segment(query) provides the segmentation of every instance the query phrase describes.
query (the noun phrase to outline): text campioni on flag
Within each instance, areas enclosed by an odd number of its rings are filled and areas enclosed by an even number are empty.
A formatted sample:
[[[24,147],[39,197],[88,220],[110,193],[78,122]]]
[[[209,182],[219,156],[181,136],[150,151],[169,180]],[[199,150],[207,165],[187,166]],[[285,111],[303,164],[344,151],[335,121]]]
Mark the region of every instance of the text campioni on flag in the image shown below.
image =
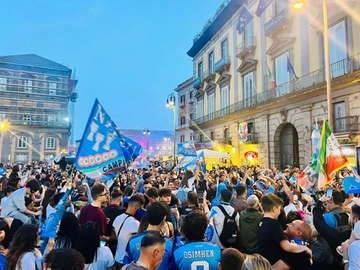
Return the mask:
[[[142,146],[121,134],[115,124],[98,101],[97,99],[96,99],[88,120],[77,154],[75,164],[78,169],[87,176],[94,179],[99,179],[105,181],[110,180],[117,175],[118,172],[126,170],[130,163],[135,160],[138,155],[142,152]]]

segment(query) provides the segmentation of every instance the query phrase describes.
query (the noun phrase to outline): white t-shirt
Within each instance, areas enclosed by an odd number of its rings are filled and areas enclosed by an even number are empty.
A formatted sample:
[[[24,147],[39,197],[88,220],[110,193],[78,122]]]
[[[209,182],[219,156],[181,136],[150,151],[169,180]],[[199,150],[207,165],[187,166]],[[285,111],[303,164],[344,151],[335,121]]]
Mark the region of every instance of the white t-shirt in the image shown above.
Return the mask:
[[[218,206],[215,206],[211,208],[211,210],[209,218],[216,229],[214,232],[211,242],[212,243],[220,246],[221,249],[225,249],[225,248],[221,243],[219,239],[220,234],[221,235],[224,225],[224,221],[225,217],[221,210],[220,210]],[[233,215],[235,211],[233,207],[227,204],[221,204],[224,208],[227,213],[231,216]],[[235,221],[238,227],[239,225],[239,214],[237,214],[235,220]]]
[[[25,253],[21,259],[20,263],[18,263],[15,269],[16,270],[36,270],[37,259],[39,259],[42,257],[41,252],[37,249],[36,248],[33,252],[29,252]]]
[[[115,260],[120,263],[123,263],[123,260],[127,244],[132,235],[137,233],[140,222],[133,217],[128,215],[124,213],[117,217],[116,218],[113,223],[114,230],[116,235],[118,235],[118,241],[117,248],[115,256]],[[119,235],[118,234],[120,228],[123,223],[123,225]]]
[[[104,247],[99,247],[97,250],[97,256],[96,261],[90,264],[85,264],[84,270],[105,270],[109,267],[113,266],[115,262],[112,254],[110,249],[106,246],[102,246]]]
[[[359,261],[360,255],[360,240],[355,240],[350,246],[348,251],[349,263],[349,270],[356,270],[360,269],[360,259]]]
[[[288,204],[288,205],[284,207],[284,210],[286,215],[291,211],[296,211],[296,212],[298,211],[296,207],[293,203],[292,203]],[[303,204],[300,202],[299,201],[300,207],[299,205],[299,209],[303,209]]]

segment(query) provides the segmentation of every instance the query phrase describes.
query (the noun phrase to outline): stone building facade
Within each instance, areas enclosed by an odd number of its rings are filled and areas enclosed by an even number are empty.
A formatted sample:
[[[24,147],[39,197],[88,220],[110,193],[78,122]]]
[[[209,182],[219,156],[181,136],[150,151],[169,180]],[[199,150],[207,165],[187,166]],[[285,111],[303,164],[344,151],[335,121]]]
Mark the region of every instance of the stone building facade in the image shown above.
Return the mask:
[[[289,165],[303,168],[309,161],[312,154],[311,134],[317,122],[321,130],[322,119],[327,119],[327,90],[325,77],[324,46],[321,9],[313,0],[303,13],[296,13],[291,7],[291,1],[283,0],[275,0],[258,19],[254,13],[259,1],[232,0],[221,5],[215,15],[196,37],[188,53],[193,59],[194,82],[193,86],[196,90],[196,116],[190,125],[196,142],[213,142],[217,145],[223,145],[218,149],[233,149],[233,162],[239,165],[250,164],[257,164],[269,167],[277,166],[283,168]],[[333,116],[332,128],[350,162],[355,163],[356,147],[360,146],[360,35],[360,25],[354,14],[360,14],[360,0],[344,1],[339,5],[338,1],[327,1],[329,16],[331,88]],[[239,16],[246,7],[255,18],[239,33]],[[270,79],[270,72],[278,85],[276,87]],[[289,71],[289,63],[293,66],[294,72]]]
[[[71,123],[69,117],[69,102],[76,100],[74,96],[75,91],[76,81],[71,79],[72,74],[72,70],[67,67],[34,54],[26,55],[0,56],[0,122],[6,122],[6,127],[1,131],[0,146],[0,162],[5,163],[26,163],[36,160],[41,161],[52,158],[59,153],[68,151],[68,144],[71,127]]]

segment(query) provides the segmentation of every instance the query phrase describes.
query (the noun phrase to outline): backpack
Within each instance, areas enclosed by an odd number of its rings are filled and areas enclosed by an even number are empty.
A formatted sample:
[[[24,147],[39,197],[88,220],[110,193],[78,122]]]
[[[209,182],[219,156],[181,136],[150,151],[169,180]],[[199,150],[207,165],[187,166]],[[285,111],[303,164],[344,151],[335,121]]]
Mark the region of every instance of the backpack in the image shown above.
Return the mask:
[[[223,228],[221,234],[219,235],[216,229],[216,226],[214,226],[217,234],[222,245],[227,248],[232,247],[233,247],[237,248],[238,232],[238,228],[235,220],[237,213],[235,210],[232,216],[229,215],[221,204],[218,207],[222,212],[225,216],[223,224]]]

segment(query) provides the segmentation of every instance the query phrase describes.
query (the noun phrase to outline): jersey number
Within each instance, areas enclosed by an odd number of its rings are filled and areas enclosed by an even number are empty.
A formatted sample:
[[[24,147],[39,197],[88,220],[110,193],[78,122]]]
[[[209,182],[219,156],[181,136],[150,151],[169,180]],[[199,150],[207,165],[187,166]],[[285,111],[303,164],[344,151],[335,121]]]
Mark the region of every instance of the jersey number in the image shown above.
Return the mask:
[[[192,262],[191,265],[191,270],[196,270],[199,268],[197,267],[202,267],[203,269],[204,270],[209,270],[209,263],[206,261],[195,261],[197,262]]]

